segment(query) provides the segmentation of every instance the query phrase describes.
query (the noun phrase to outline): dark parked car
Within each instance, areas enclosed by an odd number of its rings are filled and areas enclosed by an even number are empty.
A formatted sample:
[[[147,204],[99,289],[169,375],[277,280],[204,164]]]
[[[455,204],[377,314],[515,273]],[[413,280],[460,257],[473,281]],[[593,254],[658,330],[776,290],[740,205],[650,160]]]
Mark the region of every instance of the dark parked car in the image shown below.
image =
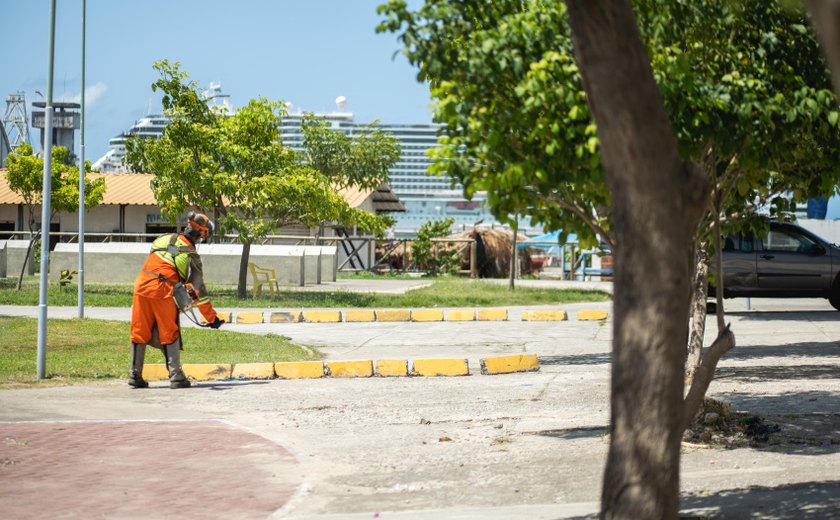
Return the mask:
[[[840,310],[840,247],[827,241],[796,225],[788,223],[772,222],[767,236],[738,235],[725,238],[723,250],[724,297],[774,297],[787,298],[816,297],[827,298],[834,307]],[[709,294],[715,294],[712,286]]]

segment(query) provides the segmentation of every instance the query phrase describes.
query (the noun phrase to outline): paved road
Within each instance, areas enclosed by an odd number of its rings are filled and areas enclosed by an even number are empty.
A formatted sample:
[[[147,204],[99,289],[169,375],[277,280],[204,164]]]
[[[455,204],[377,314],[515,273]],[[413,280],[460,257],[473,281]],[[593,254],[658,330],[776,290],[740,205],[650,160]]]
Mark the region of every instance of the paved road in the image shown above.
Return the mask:
[[[543,365],[538,373],[452,378],[386,378],[202,383],[186,391],[172,391],[159,384],[146,391],[131,390],[121,381],[79,386],[5,390],[0,395],[0,460],[13,462],[22,439],[8,433],[13,424],[42,424],[42,430],[100,421],[113,425],[143,421],[174,425],[219,424],[265,439],[291,453],[294,459],[251,460],[258,475],[267,464],[273,464],[267,488],[254,489],[253,500],[261,501],[292,486],[295,494],[270,516],[276,518],[316,519],[341,518],[449,519],[476,518],[577,518],[596,513],[607,438],[611,324],[582,322],[532,323],[513,320],[499,323],[290,324],[230,325],[230,330],[281,334],[322,349],[330,358],[446,356],[476,358],[492,353],[537,352]],[[736,412],[769,414],[793,439],[782,444],[728,449],[685,448],[682,458],[683,511],[723,518],[834,518],[840,516],[840,352],[840,323],[837,312],[820,300],[753,300],[749,311],[743,301],[728,302],[738,346],[722,363],[709,395],[731,402]],[[205,441],[192,447],[218,459],[238,457],[239,445]],[[2,491],[22,465],[5,461],[0,466],[0,508],[13,499]],[[223,463],[217,471],[201,471],[208,483],[227,479]],[[89,310],[89,315],[121,319],[117,310]],[[246,499],[237,493],[225,498],[229,505]],[[155,471],[158,462],[151,456],[144,471]],[[216,516],[238,517],[227,508]],[[49,315],[56,317],[65,311],[53,307]],[[202,485],[188,491],[201,495]]]

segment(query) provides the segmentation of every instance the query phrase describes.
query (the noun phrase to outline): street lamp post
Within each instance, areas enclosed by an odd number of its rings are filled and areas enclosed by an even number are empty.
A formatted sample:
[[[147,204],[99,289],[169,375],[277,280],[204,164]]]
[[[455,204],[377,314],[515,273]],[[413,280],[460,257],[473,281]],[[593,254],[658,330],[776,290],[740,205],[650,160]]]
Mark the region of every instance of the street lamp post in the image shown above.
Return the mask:
[[[80,166],[79,189],[79,258],[78,281],[78,318],[84,318],[84,244],[85,222],[85,54],[86,32],[85,34],[86,10],[86,0],[82,0],[82,22],[81,45],[81,111],[80,134]]]
[[[40,292],[38,322],[37,370],[37,379],[44,379],[46,374],[46,346],[47,324],[49,253],[51,207],[51,181],[52,159],[53,91],[54,51],[55,19],[55,0],[50,0],[49,27],[48,66],[48,81],[45,111],[44,146],[44,165],[42,185],[41,247],[40,282]]]

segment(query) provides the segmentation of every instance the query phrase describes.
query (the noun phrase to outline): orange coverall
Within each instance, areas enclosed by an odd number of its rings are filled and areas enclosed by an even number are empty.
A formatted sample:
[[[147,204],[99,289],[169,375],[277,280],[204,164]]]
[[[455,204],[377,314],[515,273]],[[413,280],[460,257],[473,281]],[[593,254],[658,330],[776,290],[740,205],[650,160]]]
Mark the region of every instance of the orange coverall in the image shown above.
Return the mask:
[[[172,297],[172,285],[181,281],[191,283],[198,296],[198,308],[207,322],[213,323],[216,317],[216,313],[207,294],[203,280],[201,261],[193,243],[184,234],[176,234],[175,240],[172,234],[161,236],[153,242],[152,251],[135,280],[131,322],[131,343],[148,344],[159,348],[164,345],[169,345],[180,339],[179,311]],[[160,344],[155,344],[152,331],[156,326]]]

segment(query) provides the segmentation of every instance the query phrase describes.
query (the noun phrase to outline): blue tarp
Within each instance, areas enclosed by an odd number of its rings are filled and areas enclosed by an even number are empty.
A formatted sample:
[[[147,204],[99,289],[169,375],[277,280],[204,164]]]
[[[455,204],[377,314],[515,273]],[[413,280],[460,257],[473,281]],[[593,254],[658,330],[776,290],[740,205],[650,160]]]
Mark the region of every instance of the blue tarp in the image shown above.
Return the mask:
[[[548,253],[559,257],[560,249],[558,242],[561,231],[556,231],[547,234],[531,238],[517,245],[521,250],[527,247],[543,249]],[[566,242],[577,242],[577,236],[573,233],[569,233],[566,238]]]

